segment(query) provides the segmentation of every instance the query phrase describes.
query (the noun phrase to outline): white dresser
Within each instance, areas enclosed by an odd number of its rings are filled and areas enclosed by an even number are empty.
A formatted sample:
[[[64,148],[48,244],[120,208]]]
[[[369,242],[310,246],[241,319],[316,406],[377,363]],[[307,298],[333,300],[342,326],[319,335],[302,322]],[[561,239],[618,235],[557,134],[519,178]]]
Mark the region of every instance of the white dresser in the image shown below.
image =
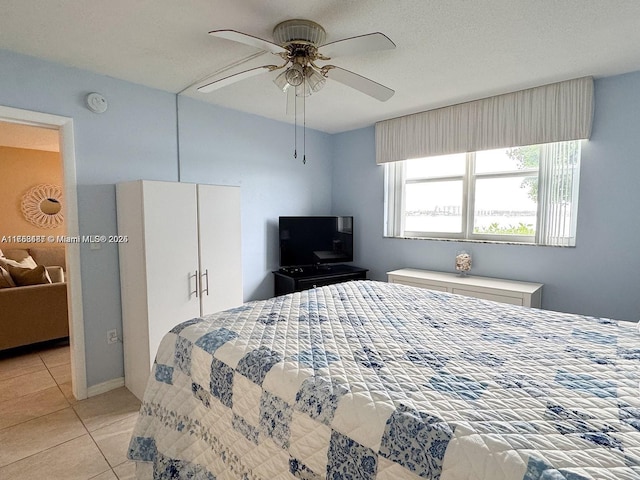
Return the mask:
[[[537,308],[541,307],[542,284],[499,279],[495,278],[473,276],[471,275],[463,277],[452,273],[407,268],[388,272],[388,282],[408,285],[484,299],[498,302]]]

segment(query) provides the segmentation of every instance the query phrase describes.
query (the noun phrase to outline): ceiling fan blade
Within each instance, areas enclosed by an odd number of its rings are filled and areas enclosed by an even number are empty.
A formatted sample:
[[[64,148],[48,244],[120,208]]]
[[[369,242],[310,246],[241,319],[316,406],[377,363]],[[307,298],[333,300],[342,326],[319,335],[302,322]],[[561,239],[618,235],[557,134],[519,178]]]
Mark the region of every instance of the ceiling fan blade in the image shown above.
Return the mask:
[[[393,49],[397,46],[387,36],[379,32],[348,38],[323,45],[319,47],[319,53],[330,58],[371,52],[390,49]]]
[[[287,52],[287,50],[280,46],[272,42],[250,35],[233,30],[216,30],[209,32],[209,35],[230,40],[271,52],[271,53],[278,54]]]
[[[254,68],[230,75],[201,86],[196,89],[202,93],[209,93],[213,91],[227,86],[237,82],[265,72],[274,70],[277,67],[273,65],[267,65]]]
[[[334,66],[326,66],[322,69],[327,71],[326,77],[341,83],[357,90],[383,102],[388,100],[394,95],[395,91],[387,87],[367,78],[350,71]]]

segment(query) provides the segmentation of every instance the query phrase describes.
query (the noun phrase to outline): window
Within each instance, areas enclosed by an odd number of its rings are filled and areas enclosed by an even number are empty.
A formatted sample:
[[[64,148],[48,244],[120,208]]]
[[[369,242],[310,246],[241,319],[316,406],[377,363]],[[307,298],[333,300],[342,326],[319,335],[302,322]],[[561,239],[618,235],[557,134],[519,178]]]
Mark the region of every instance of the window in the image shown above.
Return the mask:
[[[556,143],[499,149],[407,160],[385,164],[386,200],[385,232],[387,236],[483,240],[573,246],[575,242],[580,154],[580,141]]]

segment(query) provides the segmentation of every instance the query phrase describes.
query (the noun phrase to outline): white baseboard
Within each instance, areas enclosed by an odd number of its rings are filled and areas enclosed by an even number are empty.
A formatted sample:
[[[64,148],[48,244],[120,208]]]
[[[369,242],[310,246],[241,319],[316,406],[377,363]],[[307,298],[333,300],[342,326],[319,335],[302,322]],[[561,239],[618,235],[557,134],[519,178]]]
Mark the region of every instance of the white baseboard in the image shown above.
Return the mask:
[[[112,379],[102,383],[88,387],[87,390],[87,396],[90,397],[98,395],[124,386],[125,382],[124,377],[120,377],[118,378]]]

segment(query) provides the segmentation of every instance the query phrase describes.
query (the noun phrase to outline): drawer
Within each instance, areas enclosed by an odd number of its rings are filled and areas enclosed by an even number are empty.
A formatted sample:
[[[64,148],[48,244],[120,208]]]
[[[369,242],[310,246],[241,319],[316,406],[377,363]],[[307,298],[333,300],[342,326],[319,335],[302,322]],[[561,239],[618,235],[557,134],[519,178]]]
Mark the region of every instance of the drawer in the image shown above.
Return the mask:
[[[503,303],[523,306],[523,301],[521,297],[506,296],[504,295],[491,294],[489,293],[476,291],[457,288],[452,289],[452,293],[482,299]]]
[[[331,279],[323,278],[317,278],[319,279],[300,280],[298,283],[298,288],[301,290],[305,290],[324,286],[339,283],[350,280],[350,278]]]
[[[355,280],[366,279],[366,274],[362,273],[357,273],[355,274],[343,275],[332,277],[321,277],[308,279],[304,279],[298,280],[297,284],[299,290],[303,290],[325,286]]]
[[[447,288],[442,285],[424,282],[420,282],[402,279],[393,279],[390,283],[396,283],[404,285],[422,288],[443,292],[447,292]]]
[[[309,289],[344,282],[355,280],[366,280],[367,270],[359,267],[344,265],[338,265],[322,270],[318,269],[306,268],[304,272],[300,271],[290,272],[283,270],[273,272],[274,278],[275,296],[278,296]]]

